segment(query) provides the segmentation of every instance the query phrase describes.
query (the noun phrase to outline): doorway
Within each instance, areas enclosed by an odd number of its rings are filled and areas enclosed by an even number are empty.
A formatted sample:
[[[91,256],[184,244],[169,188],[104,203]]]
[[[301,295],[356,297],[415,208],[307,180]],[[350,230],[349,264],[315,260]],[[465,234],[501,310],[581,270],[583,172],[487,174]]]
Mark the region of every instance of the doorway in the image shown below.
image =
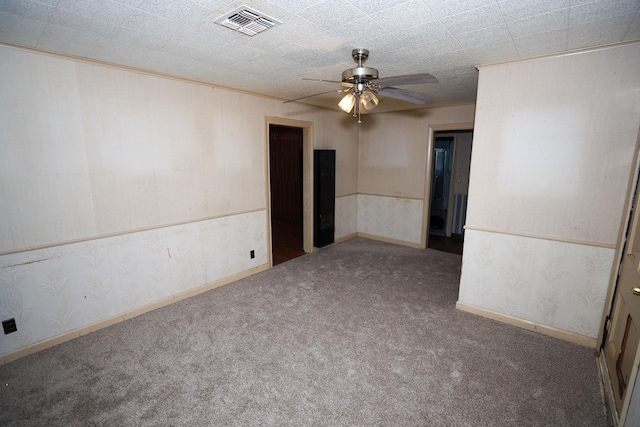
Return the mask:
[[[605,323],[599,358],[601,364],[603,381],[610,411],[617,426],[636,426],[640,409],[635,407],[640,405],[640,385],[638,373],[640,362],[640,192],[639,186],[640,169],[636,169],[634,196],[628,199],[629,217],[623,243],[620,263],[618,268],[611,311]],[[636,165],[640,164],[639,156]]]
[[[470,164],[471,156],[472,130],[463,129],[448,131],[434,131],[431,145],[429,183],[429,213],[427,234],[426,239],[428,248],[462,255],[463,246]]]
[[[300,256],[304,255],[303,240],[303,129],[297,127],[269,124],[269,151],[271,227],[273,266]]]
[[[452,163],[454,152],[454,136],[436,136],[436,140],[434,152],[434,161],[431,196],[430,207],[430,227],[429,232],[431,236],[450,236],[451,234],[448,218],[450,210],[449,205],[451,189]]]

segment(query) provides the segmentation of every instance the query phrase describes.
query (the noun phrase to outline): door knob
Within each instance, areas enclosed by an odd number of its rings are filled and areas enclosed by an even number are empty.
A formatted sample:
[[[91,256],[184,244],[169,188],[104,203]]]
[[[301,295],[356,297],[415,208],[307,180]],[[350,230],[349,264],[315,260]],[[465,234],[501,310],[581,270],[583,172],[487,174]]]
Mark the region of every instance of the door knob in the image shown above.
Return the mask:
[[[635,287],[633,289],[632,287],[632,292],[635,296],[636,295],[640,296],[640,287]]]

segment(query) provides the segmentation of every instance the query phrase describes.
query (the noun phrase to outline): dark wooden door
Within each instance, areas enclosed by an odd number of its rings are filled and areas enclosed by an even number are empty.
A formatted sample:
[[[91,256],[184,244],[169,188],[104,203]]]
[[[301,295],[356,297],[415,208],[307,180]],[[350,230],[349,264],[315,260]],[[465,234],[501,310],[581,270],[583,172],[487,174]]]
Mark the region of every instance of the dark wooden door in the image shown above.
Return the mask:
[[[303,205],[302,201],[303,183],[302,163],[303,151],[303,128],[275,125],[269,125],[269,154],[271,209],[272,252],[274,265],[284,262],[304,254],[303,245],[303,217],[302,213]]]

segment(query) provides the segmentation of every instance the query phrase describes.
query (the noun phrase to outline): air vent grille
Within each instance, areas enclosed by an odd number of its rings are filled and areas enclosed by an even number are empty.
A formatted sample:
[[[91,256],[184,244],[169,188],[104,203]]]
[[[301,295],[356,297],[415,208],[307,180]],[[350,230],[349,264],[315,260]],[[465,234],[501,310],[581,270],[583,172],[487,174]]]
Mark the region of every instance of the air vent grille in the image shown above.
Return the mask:
[[[243,5],[236,9],[218,18],[215,22],[223,26],[250,36],[253,36],[268,29],[281,24],[281,22],[260,12]]]

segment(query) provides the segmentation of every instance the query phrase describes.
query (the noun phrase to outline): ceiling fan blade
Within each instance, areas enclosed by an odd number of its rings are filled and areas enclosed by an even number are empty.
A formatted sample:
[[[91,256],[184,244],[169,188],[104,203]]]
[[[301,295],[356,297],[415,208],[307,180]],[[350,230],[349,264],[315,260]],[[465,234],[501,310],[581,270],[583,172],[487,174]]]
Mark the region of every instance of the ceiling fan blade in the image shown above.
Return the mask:
[[[353,87],[353,84],[351,83],[339,81],[330,80],[320,79],[302,78],[302,80],[313,81],[326,82],[339,84],[346,87]]]
[[[346,89],[341,89],[335,90],[336,89],[328,91],[313,94],[301,97],[294,99],[284,101],[283,103],[288,103],[308,98],[320,95],[331,93],[338,93],[346,91]]]
[[[409,91],[402,89],[391,87],[384,87],[378,91],[378,94],[385,96],[394,98],[409,102],[416,104],[424,104],[430,99],[429,96],[414,92]]]
[[[396,85],[425,84],[430,83],[437,83],[438,81],[435,77],[427,73],[420,73],[418,74],[404,75],[385,77],[373,80],[372,83],[383,88],[386,87]]]

